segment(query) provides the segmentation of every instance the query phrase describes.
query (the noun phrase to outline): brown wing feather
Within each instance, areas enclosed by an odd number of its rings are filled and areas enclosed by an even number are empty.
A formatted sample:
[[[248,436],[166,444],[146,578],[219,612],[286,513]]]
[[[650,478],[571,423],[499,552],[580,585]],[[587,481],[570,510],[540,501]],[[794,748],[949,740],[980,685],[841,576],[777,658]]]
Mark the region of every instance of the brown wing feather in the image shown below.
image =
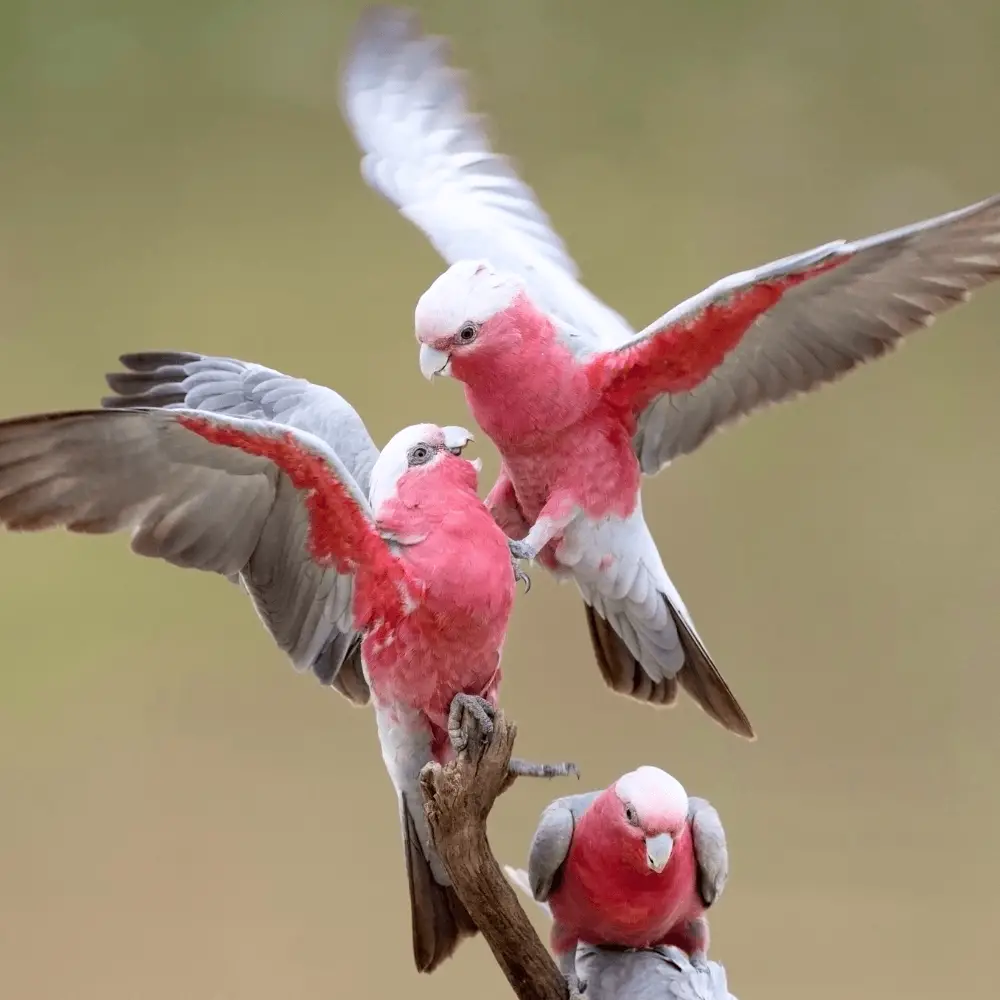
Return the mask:
[[[656,682],[649,676],[608,622],[592,607],[584,603],[588,628],[598,666],[606,684],[616,692],[659,707],[668,707],[676,702],[678,695],[678,686],[676,678],[665,678]]]
[[[435,879],[423,852],[406,796],[401,798],[401,809],[407,876],[411,909],[413,956],[418,972],[431,972],[454,953],[461,941],[478,933],[478,929],[451,886],[441,886]]]

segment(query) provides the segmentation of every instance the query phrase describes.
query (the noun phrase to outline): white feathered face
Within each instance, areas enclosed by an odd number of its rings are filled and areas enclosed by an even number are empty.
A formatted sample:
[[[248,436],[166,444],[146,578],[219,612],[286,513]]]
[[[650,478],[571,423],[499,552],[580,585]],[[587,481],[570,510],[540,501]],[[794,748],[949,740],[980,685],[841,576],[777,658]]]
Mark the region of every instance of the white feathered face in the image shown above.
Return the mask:
[[[640,849],[632,855],[638,869],[660,873],[669,861],[675,838],[679,836],[686,822],[689,805],[687,793],[679,781],[661,769],[650,766],[643,766],[619,778],[614,787],[621,809],[617,822],[625,838]]]
[[[415,333],[420,346],[420,364],[422,373],[430,379],[435,375],[450,375],[452,355],[470,355],[489,339],[491,320],[508,310],[519,296],[526,293],[525,285],[518,277],[497,271],[487,261],[461,261],[454,264],[433,283],[418,301],[415,312]]]
[[[467,429],[455,426],[440,427],[431,423],[406,427],[395,434],[382,450],[372,470],[369,491],[369,502],[373,510],[377,511],[381,504],[396,495],[398,481],[411,470],[432,468],[451,457],[461,456],[463,449],[475,438]],[[481,467],[480,459],[472,461],[463,460],[478,473]]]

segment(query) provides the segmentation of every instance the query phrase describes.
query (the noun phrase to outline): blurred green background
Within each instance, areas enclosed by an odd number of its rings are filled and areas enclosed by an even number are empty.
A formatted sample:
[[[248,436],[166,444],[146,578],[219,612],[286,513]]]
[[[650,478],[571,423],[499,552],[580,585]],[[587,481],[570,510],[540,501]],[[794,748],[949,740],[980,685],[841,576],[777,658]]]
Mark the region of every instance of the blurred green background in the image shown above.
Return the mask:
[[[519,601],[506,653],[505,705],[519,723],[523,755],[578,760],[586,787],[602,786],[639,763],[661,764],[719,807],[731,838],[732,879],[713,920],[713,950],[742,1000],[971,994],[995,981],[986,959],[998,928],[997,664],[1000,288],[990,288],[897,354],[810,398],[767,412],[645,485],[645,507],[675,582],[761,735],[753,746],[724,735],[687,703],[661,714],[607,693],[592,662],[578,594],[535,573],[531,596]],[[60,533],[0,537],[0,996],[36,1000],[158,998],[507,997],[507,988],[480,940],[428,979],[413,972],[397,812],[369,716],[289,669],[234,586],[130,555],[126,538],[79,538]],[[3,0],[0,10],[0,372],[2,415],[96,404],[118,352],[162,347],[235,355],[336,386],[360,408],[379,443],[407,422],[466,418],[458,386],[423,382],[411,333],[414,301],[443,267],[422,236],[365,186],[335,98],[338,60],[361,3],[324,0]],[[423,3],[427,28],[455,37],[455,62],[472,70],[474,100],[551,214],[592,286],[639,326],[723,274],[837,237],[855,237],[954,208],[999,190],[1000,6],[983,0],[844,0],[836,4],[563,0]],[[540,807],[572,786],[522,783],[495,810],[491,836],[501,860],[522,862]],[[485,491],[497,459],[480,435]]]

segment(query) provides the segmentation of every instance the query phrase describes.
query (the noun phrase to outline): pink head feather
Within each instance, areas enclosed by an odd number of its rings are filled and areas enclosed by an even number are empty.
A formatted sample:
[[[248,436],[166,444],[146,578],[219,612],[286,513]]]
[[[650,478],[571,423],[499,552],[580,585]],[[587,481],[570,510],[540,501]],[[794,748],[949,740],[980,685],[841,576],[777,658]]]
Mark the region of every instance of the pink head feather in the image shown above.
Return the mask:
[[[678,834],[686,823],[689,805],[686,791],[678,780],[660,768],[649,766],[643,766],[622,776],[613,786],[614,792],[624,807],[634,810],[637,825],[645,835],[655,835],[661,833]]]

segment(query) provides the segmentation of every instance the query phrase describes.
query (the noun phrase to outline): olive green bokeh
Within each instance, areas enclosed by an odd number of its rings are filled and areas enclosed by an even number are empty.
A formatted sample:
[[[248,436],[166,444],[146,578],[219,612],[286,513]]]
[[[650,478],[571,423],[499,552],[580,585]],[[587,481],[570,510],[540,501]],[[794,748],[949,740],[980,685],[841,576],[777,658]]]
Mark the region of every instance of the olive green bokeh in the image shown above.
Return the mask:
[[[532,593],[519,601],[506,653],[505,705],[520,725],[522,754],[579,761],[583,784],[520,784],[496,809],[491,833],[501,859],[522,862],[539,808],[556,793],[605,784],[637,763],[659,763],[719,807],[731,837],[732,880],[713,920],[714,948],[742,1000],[928,998],[985,988],[998,913],[997,700],[1000,288],[991,288],[894,356],[809,399],[774,410],[719,438],[645,487],[646,515],[701,632],[761,733],[754,746],[729,737],[687,705],[659,714],[605,692],[591,658],[578,595],[535,572]],[[0,996],[36,1000],[508,997],[507,988],[480,940],[428,979],[413,972],[396,809],[369,716],[289,670],[235,587],[130,555],[126,541],[56,534],[0,537]],[[332,384],[358,405],[379,442],[410,421],[469,422],[457,385],[420,379],[412,333],[412,305],[442,266],[422,237],[361,183],[356,151],[336,108],[336,64],[360,4],[319,1],[6,0],[0,7],[0,374],[2,415],[95,404],[119,352],[162,347],[237,355]],[[423,6],[430,29],[455,36],[457,62],[472,70],[475,100],[548,209],[593,288],[640,325],[721,275],[840,236],[858,236],[960,206],[999,190],[1000,8],[989,0],[749,4],[655,0],[447,0]],[[480,434],[485,490],[497,458]]]

